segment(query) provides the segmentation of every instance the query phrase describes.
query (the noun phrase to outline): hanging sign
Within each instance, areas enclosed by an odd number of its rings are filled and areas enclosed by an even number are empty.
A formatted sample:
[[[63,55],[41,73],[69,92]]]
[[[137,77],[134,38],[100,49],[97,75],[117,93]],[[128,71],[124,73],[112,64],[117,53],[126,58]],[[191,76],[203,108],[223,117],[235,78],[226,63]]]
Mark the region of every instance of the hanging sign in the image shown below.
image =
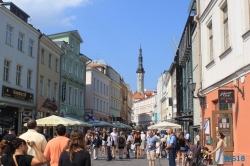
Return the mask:
[[[219,103],[233,103],[235,102],[234,91],[235,90],[218,90],[218,97]]]

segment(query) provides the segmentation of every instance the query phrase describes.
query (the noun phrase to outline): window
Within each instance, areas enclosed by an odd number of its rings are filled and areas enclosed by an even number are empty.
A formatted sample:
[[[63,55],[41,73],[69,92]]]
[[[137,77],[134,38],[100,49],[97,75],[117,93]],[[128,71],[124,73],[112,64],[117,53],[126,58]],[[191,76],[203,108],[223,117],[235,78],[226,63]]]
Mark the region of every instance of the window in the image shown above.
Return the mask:
[[[12,34],[13,28],[9,25],[7,25],[6,28],[6,42],[5,40],[6,44],[12,45],[11,44]]]
[[[106,87],[104,83],[103,85],[103,92],[104,96],[106,92],[105,90],[105,86]]]
[[[21,65],[17,65],[16,72],[16,85],[21,85],[21,78],[22,66]]]
[[[63,57],[62,62],[62,70],[65,71],[66,71],[66,59],[67,58]]]
[[[23,34],[19,32],[18,41],[18,50],[23,51],[24,37],[24,35]]]
[[[71,60],[69,63],[69,73],[72,74],[72,65],[73,65]]]
[[[79,90],[75,89],[74,96],[74,105],[77,106],[78,95],[78,91]]]
[[[51,96],[51,80],[48,79],[47,86],[47,98],[49,98],[50,100]]]
[[[209,61],[210,63],[213,59],[213,36],[212,23],[208,26],[209,34]]]
[[[108,97],[108,85],[106,88],[106,94]]]
[[[83,80],[84,78],[84,68],[82,66],[81,70],[81,74],[82,72],[81,77]]]
[[[96,89],[96,79],[94,77],[94,84],[93,82],[94,88],[95,91]]]
[[[99,80],[97,80],[97,90],[99,93]]]
[[[84,92],[80,91],[79,96],[79,107],[83,107],[83,93]]]
[[[95,108],[95,97],[93,97],[93,108],[95,111],[96,106]]]
[[[100,100],[100,111],[102,111],[102,100]]]
[[[99,99],[97,99],[97,109],[95,109],[99,111]]]
[[[57,83],[54,83],[54,100],[57,101]]]
[[[33,47],[34,41],[31,39],[29,39],[29,46],[28,51],[28,55],[32,57],[33,55]]]
[[[70,41],[71,51],[73,51],[74,45],[74,40],[72,38]]]
[[[52,68],[52,56],[53,55],[49,54],[49,63],[48,61],[49,65],[49,68]]]
[[[229,39],[229,32],[228,17],[228,6],[226,5],[223,9],[223,19],[224,33],[224,46],[225,50],[229,48],[230,43],[228,42],[230,42]]]
[[[79,77],[78,76],[78,64],[76,64],[75,67],[75,76]]]
[[[72,101],[71,97],[72,99],[72,87],[69,87],[69,92],[68,101],[70,105]]]
[[[105,111],[105,101],[103,101],[103,108],[102,109],[104,113]]]
[[[40,96],[44,96],[44,88],[43,90],[44,86],[44,77],[42,76],[40,76],[40,93],[39,91]]]
[[[80,78],[83,79],[83,74],[82,76],[83,68],[81,65],[80,74]]]
[[[58,72],[58,61],[60,60],[56,59],[55,64],[55,71]]]
[[[10,61],[6,60],[4,60],[4,69],[3,80],[6,81],[10,82]]]
[[[45,52],[43,48],[41,51],[41,63],[44,64],[45,54]]]
[[[106,102],[106,112],[108,112],[108,102]]]
[[[102,94],[102,81],[100,84],[100,91]]]
[[[32,70],[28,69],[27,76],[27,88],[31,88],[31,82],[32,74]]]

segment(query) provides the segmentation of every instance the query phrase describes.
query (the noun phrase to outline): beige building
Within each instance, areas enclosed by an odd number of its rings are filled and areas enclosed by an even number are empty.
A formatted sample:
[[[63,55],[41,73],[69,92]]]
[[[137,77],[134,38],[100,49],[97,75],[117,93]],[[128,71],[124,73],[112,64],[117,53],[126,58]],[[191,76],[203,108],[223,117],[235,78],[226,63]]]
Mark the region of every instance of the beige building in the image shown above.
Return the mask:
[[[51,40],[45,35],[42,35],[40,39],[39,46],[38,63],[37,84],[37,109],[38,113],[37,114],[37,118],[47,117],[47,116],[55,114],[58,115],[59,104],[60,78],[60,58],[63,53],[63,51]]]

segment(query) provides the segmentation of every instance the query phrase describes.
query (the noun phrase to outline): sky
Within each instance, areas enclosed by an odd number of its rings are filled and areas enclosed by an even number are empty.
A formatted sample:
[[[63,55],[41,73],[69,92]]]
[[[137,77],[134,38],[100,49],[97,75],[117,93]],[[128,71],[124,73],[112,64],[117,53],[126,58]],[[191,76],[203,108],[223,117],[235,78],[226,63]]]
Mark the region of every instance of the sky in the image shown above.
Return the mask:
[[[144,88],[147,90],[156,90],[158,78],[165,70],[169,70],[170,66],[174,59],[172,48],[176,51],[173,38],[177,41],[177,45],[183,32],[184,26],[188,17],[188,11],[190,0],[54,0],[50,1],[38,0],[13,0],[11,1],[24,11],[30,16],[28,22],[43,33],[48,35],[77,29],[84,42],[81,44],[80,51],[92,60],[99,59],[103,59],[123,77],[126,83],[129,84],[132,91],[136,92],[136,72],[138,65],[139,48],[141,44],[143,59],[143,66],[145,71],[144,82]]]

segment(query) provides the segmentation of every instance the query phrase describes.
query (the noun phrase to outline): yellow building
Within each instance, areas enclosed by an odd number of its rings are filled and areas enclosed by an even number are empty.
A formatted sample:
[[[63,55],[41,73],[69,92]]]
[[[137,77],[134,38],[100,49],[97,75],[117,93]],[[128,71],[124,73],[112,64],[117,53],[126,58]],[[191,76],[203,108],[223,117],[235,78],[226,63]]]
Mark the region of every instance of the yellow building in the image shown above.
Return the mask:
[[[39,44],[38,64],[37,83],[37,118],[48,117],[46,116],[53,115],[58,115],[59,106],[60,78],[60,58],[62,54],[63,56],[63,51],[51,40],[45,35],[41,35],[40,37]]]

